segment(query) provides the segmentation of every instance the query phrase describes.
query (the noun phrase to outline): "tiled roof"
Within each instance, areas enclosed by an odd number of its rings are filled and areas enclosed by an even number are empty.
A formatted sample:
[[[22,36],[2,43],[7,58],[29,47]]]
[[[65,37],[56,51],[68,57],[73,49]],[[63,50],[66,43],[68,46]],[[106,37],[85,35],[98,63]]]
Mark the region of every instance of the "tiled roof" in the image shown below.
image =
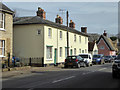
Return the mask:
[[[93,51],[93,50],[95,43],[96,42],[88,42],[88,51]]]
[[[67,31],[68,28],[69,32],[71,32],[85,36],[89,37],[89,35],[81,32],[75,29],[68,27],[64,25],[59,24],[48,20],[45,20],[38,16],[33,16],[31,17],[18,17],[14,18],[13,22],[14,20],[14,25],[21,25],[34,24],[42,24],[46,25],[57,28],[62,29],[66,31]]]
[[[112,42],[111,39],[103,35],[102,34],[97,42],[97,45],[101,39],[102,37],[103,39],[111,51],[115,51],[115,47],[114,47]]]
[[[12,10],[2,3],[0,1],[0,11],[6,12],[12,14],[14,13]]]

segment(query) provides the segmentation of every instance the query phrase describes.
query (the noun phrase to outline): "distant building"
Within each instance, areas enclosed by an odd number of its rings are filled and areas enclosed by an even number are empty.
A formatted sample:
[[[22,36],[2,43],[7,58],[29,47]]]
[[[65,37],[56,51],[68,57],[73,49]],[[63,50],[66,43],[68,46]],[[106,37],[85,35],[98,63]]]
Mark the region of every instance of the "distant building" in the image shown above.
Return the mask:
[[[116,49],[113,44],[111,39],[107,37],[107,34],[105,30],[103,34],[104,35],[101,35],[97,42],[98,50],[98,54],[102,54],[106,56],[109,55],[116,55]]]
[[[97,45],[95,41],[91,42],[88,42],[88,51],[91,55],[98,54],[98,49]]]
[[[3,59],[7,59],[8,54],[10,54],[10,58],[12,58],[13,52],[13,11],[8,8],[8,7],[1,3],[0,4],[0,8],[1,6],[0,11],[0,57]]]
[[[88,39],[89,42],[93,42],[98,40],[100,36],[100,34],[94,33],[88,33],[89,36]]]
[[[18,17],[14,18],[14,55],[17,57],[29,58],[30,57],[44,57],[44,64],[56,64],[63,63],[67,55],[67,28],[69,31],[69,55],[77,55],[81,53],[88,53],[88,42],[87,27],[81,27],[81,32],[75,29],[75,23],[71,20],[70,19],[69,27],[62,25],[63,20],[62,19],[58,14],[56,18],[54,23],[48,20],[46,20],[46,15],[44,10],[38,7],[37,16],[29,17]]]

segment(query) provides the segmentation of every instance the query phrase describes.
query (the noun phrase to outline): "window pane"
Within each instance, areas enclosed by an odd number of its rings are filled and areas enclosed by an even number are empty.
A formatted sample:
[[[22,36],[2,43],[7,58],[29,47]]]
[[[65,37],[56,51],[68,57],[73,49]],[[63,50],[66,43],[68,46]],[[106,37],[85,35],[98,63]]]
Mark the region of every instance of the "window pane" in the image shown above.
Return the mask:
[[[5,44],[5,41],[4,40],[0,40],[0,55],[2,55],[4,56],[5,47],[4,49],[5,45],[4,47]]]
[[[81,44],[81,36],[79,36],[79,41]]]
[[[0,21],[0,28],[3,28],[3,23],[4,22]]]
[[[2,48],[0,48],[0,55],[2,55]]]
[[[60,47],[60,57],[62,57],[62,47]]]
[[[0,28],[5,28],[3,27],[4,25],[4,17],[3,19],[4,15],[5,14],[0,13]]]
[[[52,29],[50,27],[48,30],[48,36],[51,37],[52,35]]]
[[[47,59],[51,59],[52,57],[52,47],[47,47]]]
[[[60,31],[60,37],[62,40],[62,31]]]

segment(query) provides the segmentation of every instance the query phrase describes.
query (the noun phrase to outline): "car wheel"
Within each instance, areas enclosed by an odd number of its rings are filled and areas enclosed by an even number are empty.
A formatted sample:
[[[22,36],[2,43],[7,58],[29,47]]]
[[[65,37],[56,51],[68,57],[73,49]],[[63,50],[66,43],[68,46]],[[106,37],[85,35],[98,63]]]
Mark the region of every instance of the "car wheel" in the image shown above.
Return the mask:
[[[117,74],[113,71],[112,73],[112,77],[115,78],[117,78]]]
[[[85,62],[83,66],[85,68],[86,67]]]
[[[77,64],[77,68],[80,68],[80,64]]]
[[[92,65],[93,64],[89,65],[92,66]]]
[[[86,64],[87,67],[91,66],[88,64],[90,63]]]
[[[64,65],[64,68],[68,68],[68,66],[66,65]]]

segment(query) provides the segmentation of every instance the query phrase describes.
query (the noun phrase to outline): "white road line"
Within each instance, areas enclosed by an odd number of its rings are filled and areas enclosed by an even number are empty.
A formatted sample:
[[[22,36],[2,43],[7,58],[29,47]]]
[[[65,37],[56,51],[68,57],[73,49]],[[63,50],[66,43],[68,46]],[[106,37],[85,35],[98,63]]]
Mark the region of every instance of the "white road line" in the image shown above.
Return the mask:
[[[56,83],[62,81],[70,79],[75,77],[76,76],[72,76],[62,79],[56,80],[51,83]]]
[[[107,69],[108,68],[103,68],[101,69],[97,70],[100,71]]]

